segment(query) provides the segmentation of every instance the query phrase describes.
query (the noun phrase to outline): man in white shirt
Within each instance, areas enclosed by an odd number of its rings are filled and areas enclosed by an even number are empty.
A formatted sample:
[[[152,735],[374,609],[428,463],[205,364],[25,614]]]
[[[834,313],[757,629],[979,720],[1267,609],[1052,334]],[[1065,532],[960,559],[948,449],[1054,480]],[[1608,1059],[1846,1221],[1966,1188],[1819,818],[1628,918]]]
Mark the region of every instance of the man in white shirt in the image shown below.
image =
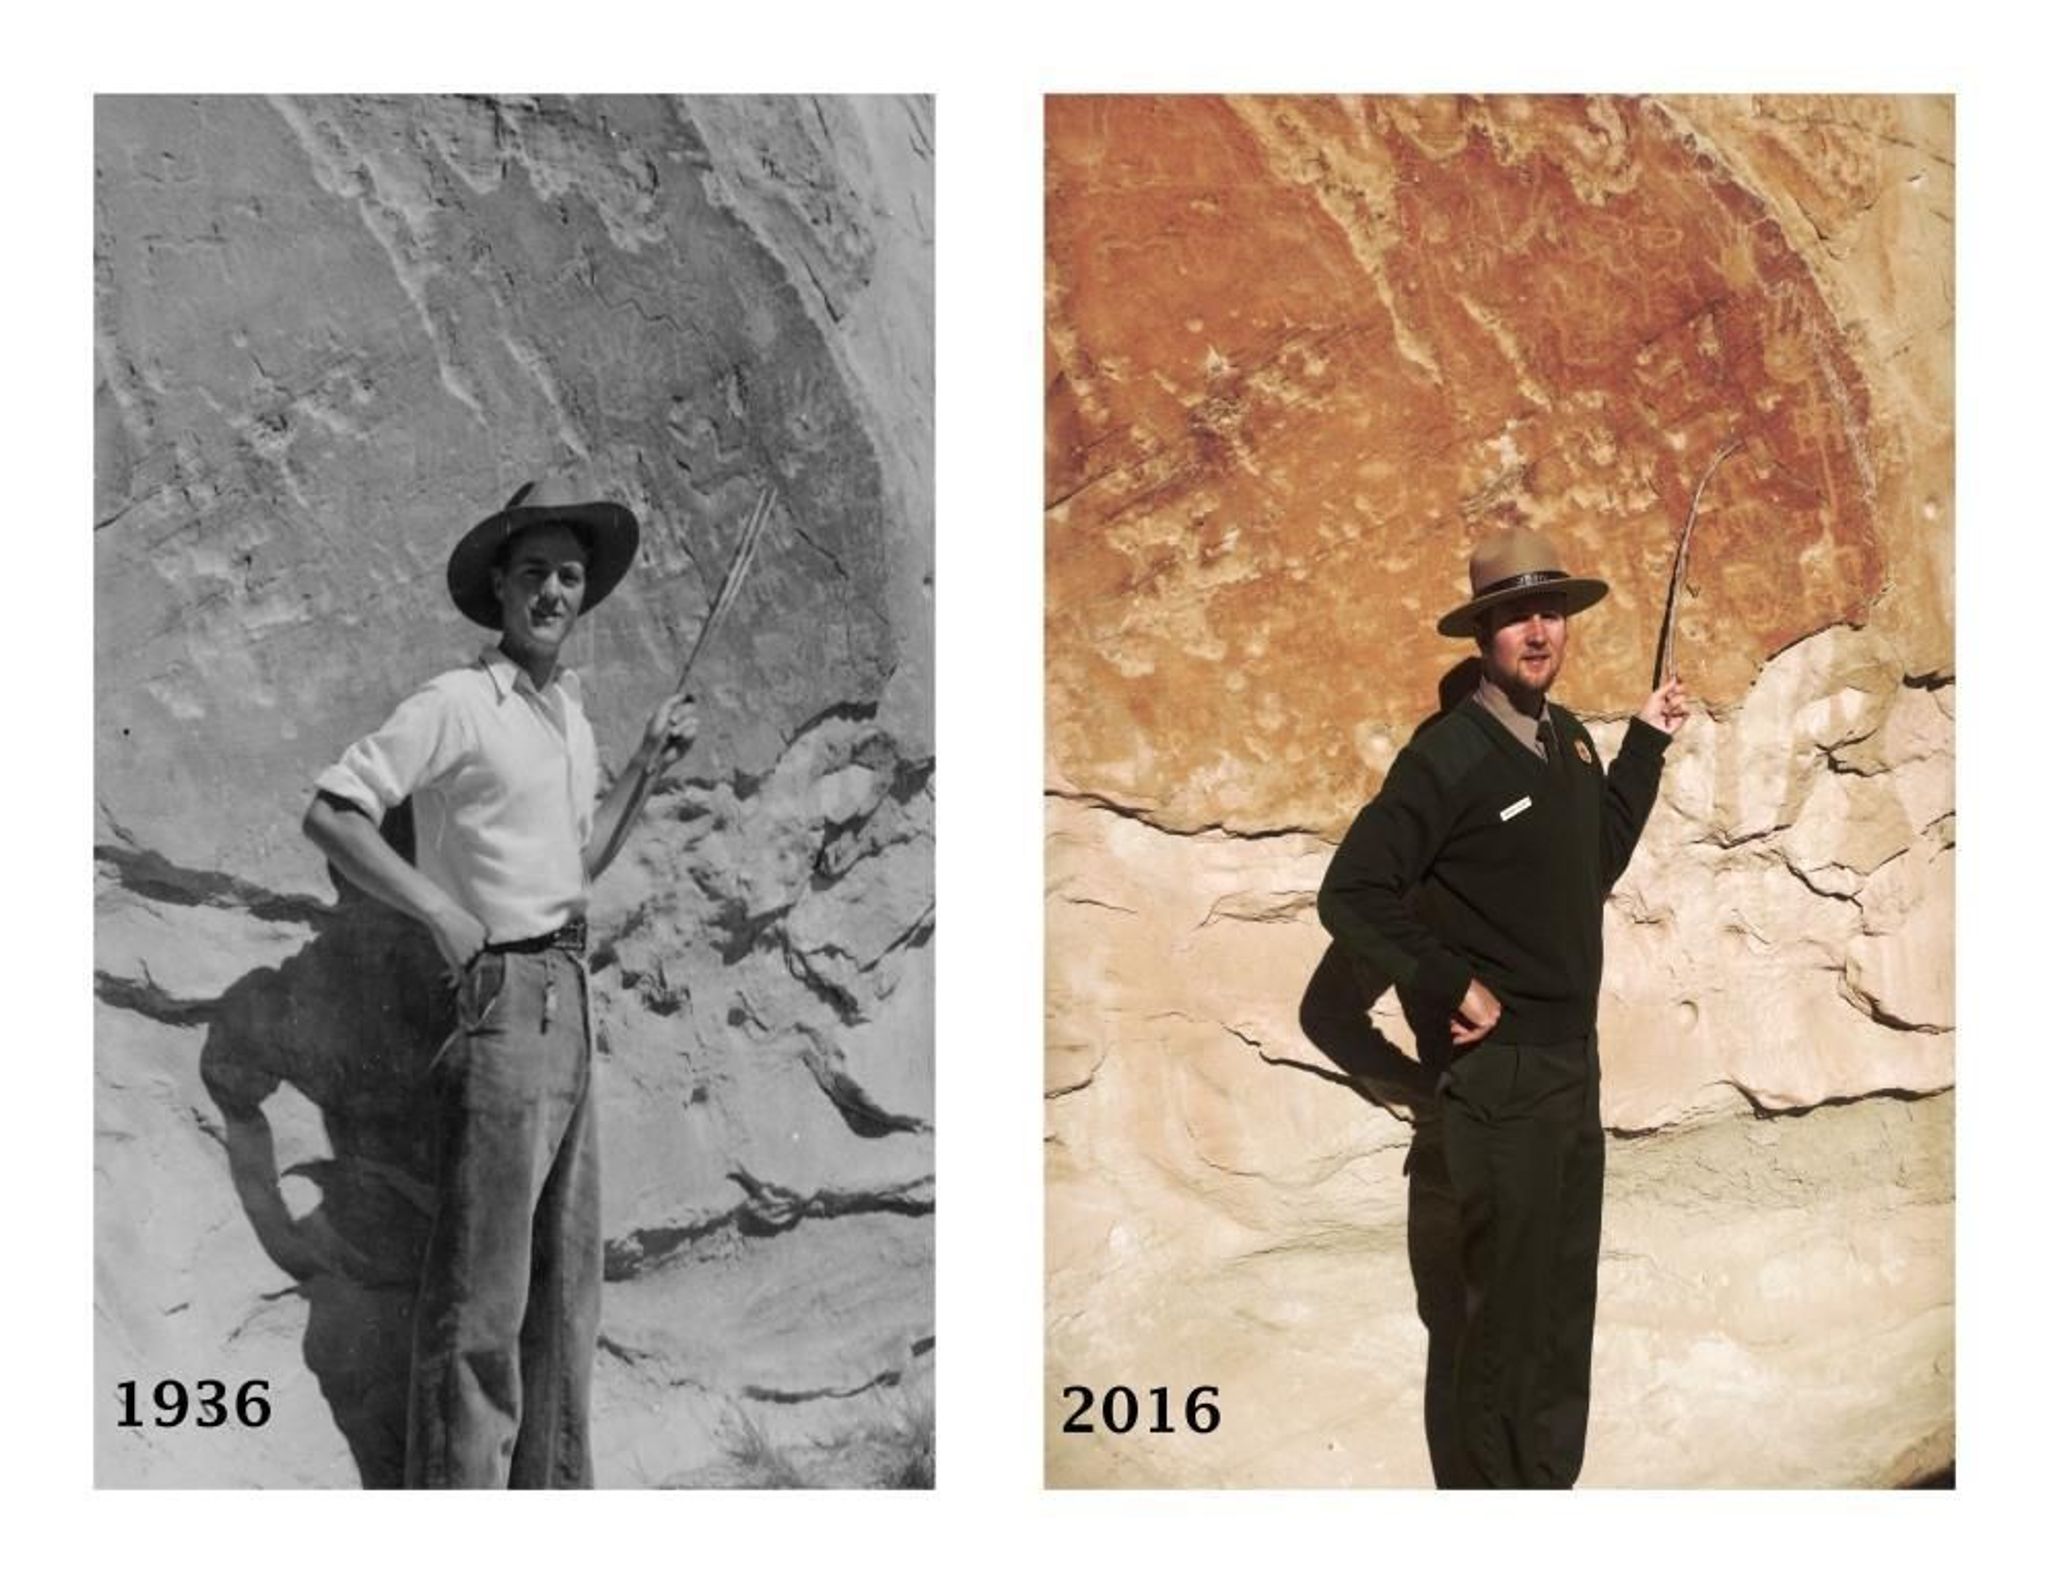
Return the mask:
[[[589,886],[614,857],[655,779],[685,752],[698,727],[691,701],[678,692],[656,708],[630,764],[599,802],[596,747],[576,676],[558,661],[577,619],[616,588],[638,551],[638,523],[625,508],[548,480],[527,486],[457,543],[447,566],[449,592],[465,615],[503,635],[469,667],[435,677],[321,775],[303,828],[344,877],[427,927],[455,985],[455,1027],[428,1072],[439,1190],[415,1308],[406,1477],[410,1486],[590,1487],[588,1419],[602,1260],[584,920]],[[409,864],[379,833],[382,817],[411,798],[417,861]]]

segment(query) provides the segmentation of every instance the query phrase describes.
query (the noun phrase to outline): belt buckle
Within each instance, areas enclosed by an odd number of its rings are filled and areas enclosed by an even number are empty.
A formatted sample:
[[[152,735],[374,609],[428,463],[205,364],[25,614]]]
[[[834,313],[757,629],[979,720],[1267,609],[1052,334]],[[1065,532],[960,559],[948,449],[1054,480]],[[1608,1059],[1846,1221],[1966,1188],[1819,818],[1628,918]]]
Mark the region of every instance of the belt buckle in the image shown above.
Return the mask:
[[[555,932],[552,943],[581,955],[587,948],[587,922],[584,917],[578,916],[572,918]]]

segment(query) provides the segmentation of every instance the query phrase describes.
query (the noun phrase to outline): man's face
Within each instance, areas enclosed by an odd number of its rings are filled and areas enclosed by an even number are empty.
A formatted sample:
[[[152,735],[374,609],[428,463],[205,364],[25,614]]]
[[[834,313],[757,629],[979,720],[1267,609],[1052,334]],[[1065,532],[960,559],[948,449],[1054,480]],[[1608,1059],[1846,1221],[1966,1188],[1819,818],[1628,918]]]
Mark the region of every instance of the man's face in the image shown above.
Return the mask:
[[[551,653],[559,649],[573,628],[585,595],[586,553],[576,533],[564,524],[544,524],[522,531],[511,542],[501,565],[493,569],[493,586],[499,600],[506,651]]]
[[[1557,679],[1565,656],[1567,627],[1562,594],[1533,591],[1484,613],[1479,643],[1483,670],[1503,691],[1544,694]]]

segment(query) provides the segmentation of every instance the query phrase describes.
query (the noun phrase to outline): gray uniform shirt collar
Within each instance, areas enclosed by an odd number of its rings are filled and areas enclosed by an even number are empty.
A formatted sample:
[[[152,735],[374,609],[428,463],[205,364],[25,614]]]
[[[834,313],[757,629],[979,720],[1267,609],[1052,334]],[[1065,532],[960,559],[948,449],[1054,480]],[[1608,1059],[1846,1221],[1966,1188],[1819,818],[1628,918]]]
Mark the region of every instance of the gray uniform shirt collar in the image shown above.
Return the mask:
[[[1488,678],[1481,676],[1475,695],[1482,705],[1502,723],[1516,739],[1540,758],[1548,759],[1538,727],[1549,722],[1547,698],[1538,717],[1530,717],[1517,710],[1504,691]]]

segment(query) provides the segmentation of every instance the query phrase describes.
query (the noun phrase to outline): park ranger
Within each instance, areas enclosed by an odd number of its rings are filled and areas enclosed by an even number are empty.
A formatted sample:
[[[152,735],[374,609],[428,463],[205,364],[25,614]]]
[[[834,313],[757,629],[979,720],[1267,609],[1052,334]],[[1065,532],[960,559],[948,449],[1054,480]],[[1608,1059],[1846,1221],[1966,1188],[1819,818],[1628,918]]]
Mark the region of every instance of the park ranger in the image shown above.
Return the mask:
[[[1453,1482],[1481,1486],[1570,1487],[1581,1469],[1586,1431],[1604,1164],[1595,1019],[1601,974],[1603,900],[1626,866],[1656,797],[1666,746],[1689,712],[1676,676],[1656,689],[1629,724],[1613,763],[1604,769],[1583,725],[1549,695],[1563,668],[1570,620],[1606,595],[1604,581],[1569,575],[1544,535],[1516,526],[1482,540],[1469,559],[1471,598],[1440,619],[1437,632],[1477,643],[1478,689],[1424,726],[1396,758],[1379,793],[1357,816],[1330,865],[1318,899],[1322,922],[1370,976],[1400,989],[1424,1063],[1437,1073],[1446,1163],[1456,1204],[1465,1314],[1455,1357]]]

